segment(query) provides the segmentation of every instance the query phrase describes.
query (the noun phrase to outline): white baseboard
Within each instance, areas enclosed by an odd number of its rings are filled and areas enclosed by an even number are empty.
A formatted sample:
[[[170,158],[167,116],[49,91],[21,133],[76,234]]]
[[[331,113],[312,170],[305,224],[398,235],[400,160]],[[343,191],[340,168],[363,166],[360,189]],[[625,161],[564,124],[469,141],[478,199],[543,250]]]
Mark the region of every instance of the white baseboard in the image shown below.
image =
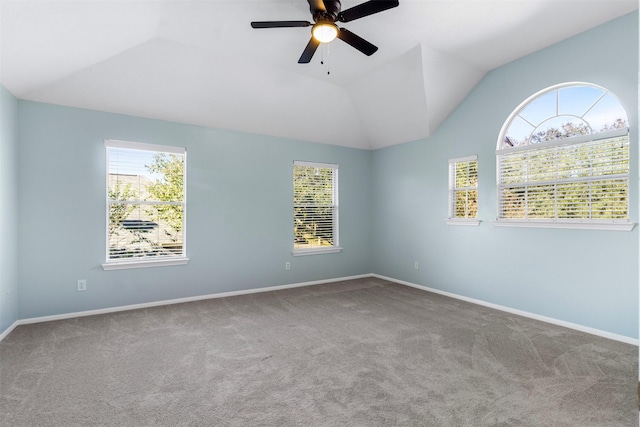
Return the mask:
[[[509,313],[572,329],[594,335],[637,346],[640,344],[640,341],[629,337],[604,331],[597,329],[536,314],[472,298],[467,297],[452,293],[388,277],[372,273],[372,277],[374,277],[426,291],[431,292],[456,299]]]
[[[89,316],[103,314],[147,308],[212,299],[243,295],[281,290],[337,282],[372,277],[371,274],[360,275],[313,281],[284,285],[272,286],[268,287],[226,292],[174,299],[157,301],[145,303],[99,309],[53,315],[22,319],[17,321],[6,331],[0,337],[0,341],[13,330],[16,326],[30,324]]]
[[[638,346],[640,341],[632,338],[540,315],[459,295],[452,293],[376,274],[365,274],[359,275],[330,279],[244,290],[227,292],[159,301],[78,312],[16,320],[7,330],[0,334],[0,342],[14,330],[16,326],[59,320],[139,309],[219,298],[282,290],[288,289],[363,278],[374,277],[407,286],[483,306],[509,313],[568,328],[633,345]]]
[[[20,323],[19,324],[20,320],[16,321],[11,325],[4,331],[1,333],[0,334],[0,342],[12,332]]]

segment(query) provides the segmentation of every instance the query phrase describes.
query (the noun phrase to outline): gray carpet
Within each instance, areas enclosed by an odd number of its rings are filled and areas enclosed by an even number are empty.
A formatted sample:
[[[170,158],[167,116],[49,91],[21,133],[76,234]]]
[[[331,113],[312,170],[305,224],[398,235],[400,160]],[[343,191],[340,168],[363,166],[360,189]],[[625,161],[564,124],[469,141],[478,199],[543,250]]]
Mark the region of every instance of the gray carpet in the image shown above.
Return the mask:
[[[637,347],[522,318],[373,278],[110,314],[17,327],[0,345],[0,424],[4,426],[497,426],[638,426],[636,395],[638,351]]]

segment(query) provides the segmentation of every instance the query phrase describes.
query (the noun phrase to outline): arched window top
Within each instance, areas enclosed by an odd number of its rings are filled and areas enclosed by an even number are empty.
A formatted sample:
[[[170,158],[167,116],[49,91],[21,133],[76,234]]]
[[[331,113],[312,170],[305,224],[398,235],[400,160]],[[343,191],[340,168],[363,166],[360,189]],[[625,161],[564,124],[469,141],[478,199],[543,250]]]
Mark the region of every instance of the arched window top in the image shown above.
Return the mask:
[[[499,137],[497,147],[497,151],[520,147],[536,145],[545,142],[610,131],[628,127],[628,120],[626,112],[617,97],[604,88],[599,86],[587,83],[566,83],[548,88],[535,94],[526,100],[513,112],[505,123]]]

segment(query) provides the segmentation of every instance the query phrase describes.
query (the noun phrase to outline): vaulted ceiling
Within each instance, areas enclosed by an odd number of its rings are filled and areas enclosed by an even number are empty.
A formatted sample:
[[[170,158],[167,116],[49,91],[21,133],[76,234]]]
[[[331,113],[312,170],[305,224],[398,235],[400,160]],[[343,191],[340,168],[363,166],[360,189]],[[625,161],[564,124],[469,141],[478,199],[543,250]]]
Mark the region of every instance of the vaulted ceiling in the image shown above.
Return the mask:
[[[0,0],[0,82],[18,98],[98,110],[366,149],[374,149],[426,137],[439,126],[489,70],[639,8],[637,0],[401,0],[397,8],[341,25],[378,46],[379,51],[369,58],[338,39],[320,48],[309,65],[296,63],[311,35],[308,28],[251,29],[250,21],[283,20],[311,20],[307,0],[23,0]],[[365,0],[342,0],[343,11]]]

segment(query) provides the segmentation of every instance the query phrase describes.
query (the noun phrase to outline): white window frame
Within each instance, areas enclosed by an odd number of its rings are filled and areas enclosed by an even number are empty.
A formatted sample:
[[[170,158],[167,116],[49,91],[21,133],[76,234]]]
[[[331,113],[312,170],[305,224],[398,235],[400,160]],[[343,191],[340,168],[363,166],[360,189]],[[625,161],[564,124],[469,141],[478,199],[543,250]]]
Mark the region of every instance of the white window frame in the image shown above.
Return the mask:
[[[631,231],[636,224],[629,221],[630,193],[630,187],[629,170],[618,175],[591,176],[573,179],[551,179],[540,182],[525,180],[520,185],[526,187],[544,184],[554,187],[554,204],[555,218],[501,218],[503,199],[503,191],[508,185],[502,182],[503,166],[503,160],[512,153],[525,152],[533,153],[546,150],[550,153],[554,150],[560,151],[565,147],[571,148],[588,144],[598,145],[598,140],[604,143],[609,140],[626,136],[626,144],[629,144],[629,129],[626,128],[600,132],[526,145],[504,148],[503,143],[507,132],[514,118],[535,99],[551,91],[573,86],[586,86],[600,89],[613,96],[609,90],[596,85],[579,82],[572,82],[553,86],[534,94],[517,107],[511,114],[503,126],[498,139],[496,153],[496,164],[497,202],[496,209],[497,215],[494,225],[501,227],[523,227],[581,229],[604,230]],[[609,180],[626,180],[627,190],[627,219],[592,219],[588,218],[572,219],[557,218],[557,194],[555,189],[559,185],[569,183],[584,183],[590,187],[592,181],[606,181]],[[592,169],[583,169],[587,172]]]
[[[448,218],[446,222],[448,225],[477,226],[481,223],[477,218],[477,210],[476,213],[476,217],[456,217],[456,212],[457,192],[462,191],[468,192],[474,190],[478,191],[478,184],[471,187],[457,187],[455,176],[456,169],[460,163],[469,163],[473,162],[478,163],[478,155],[472,155],[472,156],[450,159],[449,162],[449,211]]]
[[[187,184],[186,180],[187,172],[186,149],[182,147],[169,146],[135,142],[115,140],[105,140],[106,166],[106,192],[105,196],[106,202],[106,226],[105,230],[106,244],[106,260],[102,267],[105,270],[113,270],[181,265],[187,264],[190,259],[186,256],[187,238],[186,222],[187,210]],[[182,254],[173,256],[171,255],[163,256],[161,258],[147,257],[120,259],[109,259],[110,250],[109,243],[110,207],[111,200],[109,198],[109,148],[118,148],[163,153],[170,153],[184,155],[183,200],[180,204],[183,210],[182,227]]]
[[[332,228],[333,246],[321,246],[301,249],[295,247],[295,234],[294,237],[294,244],[292,254],[295,256],[301,256],[341,252],[342,248],[339,244],[339,186],[338,182],[339,168],[338,164],[323,163],[303,161],[294,161],[293,165],[292,176],[295,177],[295,167],[307,167],[325,169],[333,169],[332,196],[332,209],[333,213],[332,224]],[[296,206],[294,200],[294,220],[295,222],[295,210]]]

